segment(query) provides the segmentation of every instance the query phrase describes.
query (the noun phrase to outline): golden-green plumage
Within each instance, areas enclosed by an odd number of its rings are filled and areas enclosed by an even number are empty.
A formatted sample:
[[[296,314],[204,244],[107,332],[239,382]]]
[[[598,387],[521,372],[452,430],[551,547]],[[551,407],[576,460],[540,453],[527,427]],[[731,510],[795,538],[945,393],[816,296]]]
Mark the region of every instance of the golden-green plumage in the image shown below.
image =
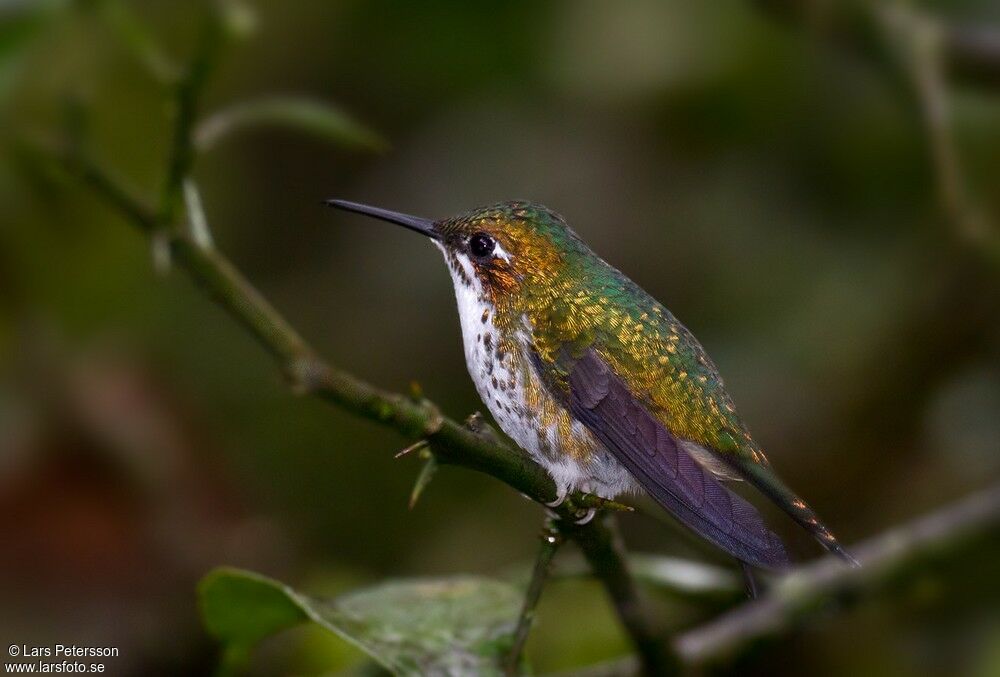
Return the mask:
[[[485,208],[434,224],[443,239],[445,252],[458,251],[473,233],[487,232],[504,254],[479,261],[473,269],[494,313],[493,322],[500,331],[498,342],[525,376],[521,382],[530,401],[538,400],[540,429],[553,425],[558,430],[569,429],[573,417],[558,404],[572,360],[593,350],[625,385],[630,393],[704,468],[723,479],[749,479],[829,549],[850,559],[812,509],[779,479],[740,418],[717,369],[699,342],[669,311],[626,276],[599,257],[569,228],[561,217],[542,206],[515,201]],[[599,453],[604,449],[586,429],[577,434],[559,437],[558,452],[579,458]],[[547,397],[546,389],[556,392],[554,397]]]
[[[591,251],[559,218],[544,208],[522,203],[508,203],[445,222],[443,232],[455,234],[485,229],[508,251],[517,253],[508,261],[498,261],[479,272],[496,308],[496,324],[514,341],[513,326],[525,318],[530,325],[533,347],[558,378],[560,354],[565,350],[576,354],[592,346],[628,384],[672,434],[723,454],[731,454],[762,465],[767,461],[743,425],[715,367],[697,340],[670,312],[638,286]]]
[[[782,566],[787,560],[783,547],[750,504],[721,485],[718,479],[747,479],[776,502],[829,549],[852,561],[811,509],[778,478],[742,422],[716,368],[698,341],[670,312],[632,281],[592,252],[558,215],[541,206],[522,202],[502,203],[436,222],[336,200],[333,205],[393,222],[430,237],[444,254],[454,282],[468,367],[479,393],[502,429],[551,474],[561,496],[572,490],[592,491],[606,497],[641,487],[683,523],[739,559],[765,566]]]

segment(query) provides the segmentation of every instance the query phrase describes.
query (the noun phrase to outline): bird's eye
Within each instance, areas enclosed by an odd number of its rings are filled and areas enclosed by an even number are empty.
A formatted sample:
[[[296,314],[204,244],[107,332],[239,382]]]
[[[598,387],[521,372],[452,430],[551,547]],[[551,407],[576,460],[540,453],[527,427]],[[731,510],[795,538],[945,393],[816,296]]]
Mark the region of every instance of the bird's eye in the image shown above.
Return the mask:
[[[495,247],[495,243],[492,237],[485,233],[480,232],[473,235],[469,240],[469,249],[473,256],[477,258],[484,258],[493,253]]]

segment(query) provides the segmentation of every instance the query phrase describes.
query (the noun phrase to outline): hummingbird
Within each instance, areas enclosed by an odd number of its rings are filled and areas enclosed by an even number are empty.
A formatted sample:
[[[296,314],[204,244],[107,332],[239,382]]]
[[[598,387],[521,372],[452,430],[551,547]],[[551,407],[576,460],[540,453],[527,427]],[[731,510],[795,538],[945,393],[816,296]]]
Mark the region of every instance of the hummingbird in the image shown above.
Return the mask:
[[[555,506],[576,490],[612,500],[623,493],[643,491],[682,524],[739,561],[744,568],[784,569],[790,562],[784,545],[751,503],[728,488],[725,482],[745,480],[773,501],[831,552],[853,565],[858,565],[809,506],[779,478],[740,417],[716,367],[698,340],[658,301],[589,248],[560,215],[543,206],[525,201],[502,202],[436,221],[343,200],[328,200],[327,205],[393,223],[426,236],[443,254],[455,289],[467,367],[480,397],[504,433],[549,473],[558,491]]]

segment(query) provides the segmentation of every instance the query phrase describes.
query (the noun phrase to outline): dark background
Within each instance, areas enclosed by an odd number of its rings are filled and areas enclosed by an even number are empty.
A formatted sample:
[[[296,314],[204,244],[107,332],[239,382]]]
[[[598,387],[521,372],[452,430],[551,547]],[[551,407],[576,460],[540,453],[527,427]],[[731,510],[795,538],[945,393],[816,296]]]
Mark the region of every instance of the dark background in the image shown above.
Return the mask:
[[[930,143],[905,69],[889,57],[835,44],[820,31],[785,22],[749,2],[324,2],[312,1],[250,4],[251,34],[229,45],[206,95],[205,113],[261,94],[298,94],[338,105],[383,135],[391,146],[381,154],[350,150],[290,130],[263,130],[226,139],[196,162],[195,174],[218,245],[330,361],[388,389],[404,391],[412,380],[456,419],[481,408],[465,369],[451,285],[439,254],[413,234],[322,208],[321,199],[340,196],[434,218],[513,197],[539,201],[556,210],[603,256],[660,299],[700,338],[718,364],[743,415],[779,471],[849,544],[987,485],[1000,476],[1000,265],[941,207]],[[171,138],[167,101],[91,3],[0,3],[0,276],[0,638],[19,643],[78,643],[121,647],[112,668],[145,674],[210,670],[215,650],[198,625],[193,586],[215,564],[245,565],[314,592],[333,593],[392,577],[472,572],[498,574],[531,561],[542,511],[493,479],[458,469],[444,468],[413,511],[405,507],[418,462],[391,458],[407,441],[321,403],[291,395],[264,352],[180,273],[155,274],[147,241],[74,182],[23,168],[15,144],[58,130],[68,99],[89,109],[89,147],[141,193],[156,196]],[[745,659],[747,671],[770,674],[1000,674],[996,549],[962,557],[845,615],[824,614],[786,641],[761,647]],[[598,587],[578,580],[549,587],[528,652],[539,673],[624,654],[629,649]],[[1000,96],[988,88],[956,85],[946,89],[966,191],[994,229],[1000,210]],[[358,665],[361,655],[316,631],[302,629],[269,641],[256,656],[259,673],[318,674]],[[180,62],[193,50],[201,3],[164,1],[127,3]],[[622,522],[632,549],[726,561],[651,519],[631,516]],[[996,2],[925,3],[929,10],[948,20],[1000,23]],[[670,626],[685,627],[713,612],[664,598]],[[768,510],[799,559],[819,551],[793,524]]]

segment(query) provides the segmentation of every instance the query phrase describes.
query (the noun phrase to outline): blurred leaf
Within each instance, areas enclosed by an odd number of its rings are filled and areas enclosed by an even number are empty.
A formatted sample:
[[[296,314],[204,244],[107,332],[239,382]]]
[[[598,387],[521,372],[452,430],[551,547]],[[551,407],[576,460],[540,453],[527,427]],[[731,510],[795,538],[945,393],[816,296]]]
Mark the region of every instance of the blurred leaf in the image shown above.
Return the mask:
[[[630,553],[629,564],[634,575],[643,582],[673,591],[682,596],[701,597],[727,597],[732,595],[743,596],[743,585],[740,577],[731,571],[708,564],[680,558],[637,553]]]
[[[330,105],[306,99],[279,97],[272,97],[240,103],[214,114],[203,121],[198,127],[195,135],[196,143],[201,150],[209,150],[223,137],[245,129],[266,126],[286,127],[310,134],[344,147],[375,151],[382,151],[389,145],[380,135],[355,120],[344,112]]]
[[[225,670],[233,672],[244,663],[252,646],[267,636],[309,620],[353,644],[388,669],[400,674],[499,674],[498,661],[509,646],[521,603],[521,593],[513,586],[485,578],[471,576],[390,582],[328,600],[311,599],[276,581],[251,572],[224,568],[209,573],[199,586],[201,612],[207,630],[225,644]]]

